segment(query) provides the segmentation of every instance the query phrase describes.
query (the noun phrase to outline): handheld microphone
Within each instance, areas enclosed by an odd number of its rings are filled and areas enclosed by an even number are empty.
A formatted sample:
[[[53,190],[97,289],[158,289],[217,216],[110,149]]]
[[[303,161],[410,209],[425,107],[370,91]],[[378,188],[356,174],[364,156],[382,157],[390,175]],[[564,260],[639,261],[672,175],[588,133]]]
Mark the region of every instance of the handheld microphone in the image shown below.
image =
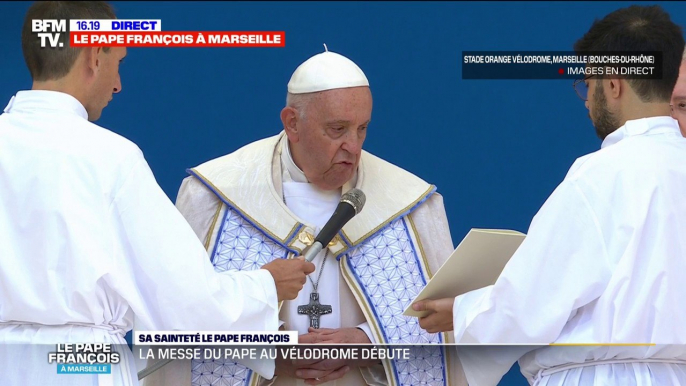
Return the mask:
[[[362,210],[366,201],[365,195],[360,189],[354,188],[342,195],[341,199],[336,209],[331,217],[316,237],[313,244],[305,251],[303,255],[306,261],[311,262],[315,257],[334,237],[342,228],[346,223]]]

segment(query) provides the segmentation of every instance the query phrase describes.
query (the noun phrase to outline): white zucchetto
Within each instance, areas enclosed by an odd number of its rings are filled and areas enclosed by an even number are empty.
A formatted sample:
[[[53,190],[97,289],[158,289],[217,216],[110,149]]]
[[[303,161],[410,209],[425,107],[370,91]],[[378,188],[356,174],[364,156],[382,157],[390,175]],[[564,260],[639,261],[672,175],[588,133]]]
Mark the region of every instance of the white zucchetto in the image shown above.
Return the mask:
[[[310,58],[298,67],[293,74],[288,84],[288,92],[292,94],[299,94],[310,93],[334,89],[365,86],[369,86],[369,83],[363,71],[351,60],[339,54],[328,51],[325,44],[325,52],[316,55]]]

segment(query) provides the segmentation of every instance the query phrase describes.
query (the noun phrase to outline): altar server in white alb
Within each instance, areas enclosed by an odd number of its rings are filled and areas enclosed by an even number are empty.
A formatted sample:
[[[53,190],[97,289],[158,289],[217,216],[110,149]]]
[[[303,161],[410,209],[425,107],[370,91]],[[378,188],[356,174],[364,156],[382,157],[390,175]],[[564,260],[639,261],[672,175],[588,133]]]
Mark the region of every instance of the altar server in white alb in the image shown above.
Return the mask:
[[[673,91],[671,102],[672,111],[672,115],[679,123],[683,137],[686,137],[686,53],[685,51],[679,71],[679,76]]]
[[[22,49],[34,83],[31,91],[20,91],[10,101],[0,118],[0,385],[138,385],[136,370],[124,338],[136,317],[142,330],[278,330],[278,300],[294,298],[314,266],[303,261],[277,260],[267,267],[249,272],[215,273],[205,250],[186,221],[157,184],[139,148],[127,139],[90,122],[99,118],[104,107],[122,88],[118,70],[126,48],[70,48],[65,37],[62,49],[40,48],[40,38],[31,32],[31,19],[111,19],[115,17],[109,5],[103,2],[35,3],[27,13],[22,34]],[[56,351],[55,343],[117,343],[123,360],[108,375],[57,374],[57,364],[48,364],[47,352]],[[259,373],[270,378],[274,370],[274,362],[262,362]]]
[[[602,144],[600,150],[577,159],[562,182],[551,195],[532,221],[527,238],[511,259],[494,285],[455,298],[416,303],[415,308],[437,311],[420,322],[429,331],[454,330],[455,341],[467,343],[525,343],[658,344],[654,346],[621,346],[514,348],[489,350],[466,348],[459,353],[470,385],[494,385],[518,357],[522,372],[531,383],[538,385],[596,385],[649,386],[686,384],[686,246],[686,139],[681,136],[677,122],[670,115],[670,99],[677,77],[684,47],[682,31],[659,6],[633,6],[613,12],[595,23],[574,46],[576,52],[634,51],[662,53],[662,77],[658,79],[625,79],[614,76],[590,75],[574,84],[585,103]]]
[[[316,268],[296,300],[284,302],[279,315],[285,329],[299,331],[301,343],[426,343],[433,346],[419,351],[409,360],[370,362],[324,361],[317,363],[277,361],[276,379],[270,381],[232,362],[177,361],[150,378],[154,385],[204,385],[219,381],[226,385],[276,384],[281,385],[327,384],[332,385],[464,385],[464,378],[455,355],[446,355],[446,349],[438,345],[450,340],[448,334],[430,334],[421,330],[416,319],[402,316],[404,309],[449,255],[453,248],[443,201],[435,187],[412,174],[363,150],[372,115],[372,99],[368,79],[354,62],[325,48],[325,52],[313,56],[296,69],[288,83],[287,106],[280,112],[284,130],[275,136],[256,141],[232,153],[191,168],[180,189],[177,205],[206,246],[217,271],[249,270],[274,259],[297,256],[309,245],[334,212],[342,195],[355,187],[366,193],[366,205],[313,260]],[[316,302],[317,296],[323,315],[308,315],[304,306]],[[216,379],[223,374],[232,374],[232,380]]]

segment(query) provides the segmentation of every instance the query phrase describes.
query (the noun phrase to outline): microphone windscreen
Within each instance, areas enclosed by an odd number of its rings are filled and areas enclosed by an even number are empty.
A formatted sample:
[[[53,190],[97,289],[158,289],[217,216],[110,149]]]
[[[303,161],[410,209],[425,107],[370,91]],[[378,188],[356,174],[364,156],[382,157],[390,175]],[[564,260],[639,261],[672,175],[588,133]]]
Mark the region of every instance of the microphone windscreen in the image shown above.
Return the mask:
[[[342,195],[340,202],[347,202],[354,207],[356,215],[360,213],[364,206],[366,201],[366,196],[360,189],[354,188]]]

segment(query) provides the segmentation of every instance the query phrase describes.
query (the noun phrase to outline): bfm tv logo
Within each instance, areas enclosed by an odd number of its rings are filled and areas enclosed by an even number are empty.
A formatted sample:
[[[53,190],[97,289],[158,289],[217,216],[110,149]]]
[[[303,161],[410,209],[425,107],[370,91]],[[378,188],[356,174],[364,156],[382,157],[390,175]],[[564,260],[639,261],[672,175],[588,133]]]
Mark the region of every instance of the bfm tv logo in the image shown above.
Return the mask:
[[[41,39],[41,47],[45,47],[48,42],[50,47],[63,47],[63,43],[59,42],[60,34],[67,32],[66,27],[66,20],[43,19],[45,20],[37,19],[32,19],[32,33],[40,32],[36,35]]]

